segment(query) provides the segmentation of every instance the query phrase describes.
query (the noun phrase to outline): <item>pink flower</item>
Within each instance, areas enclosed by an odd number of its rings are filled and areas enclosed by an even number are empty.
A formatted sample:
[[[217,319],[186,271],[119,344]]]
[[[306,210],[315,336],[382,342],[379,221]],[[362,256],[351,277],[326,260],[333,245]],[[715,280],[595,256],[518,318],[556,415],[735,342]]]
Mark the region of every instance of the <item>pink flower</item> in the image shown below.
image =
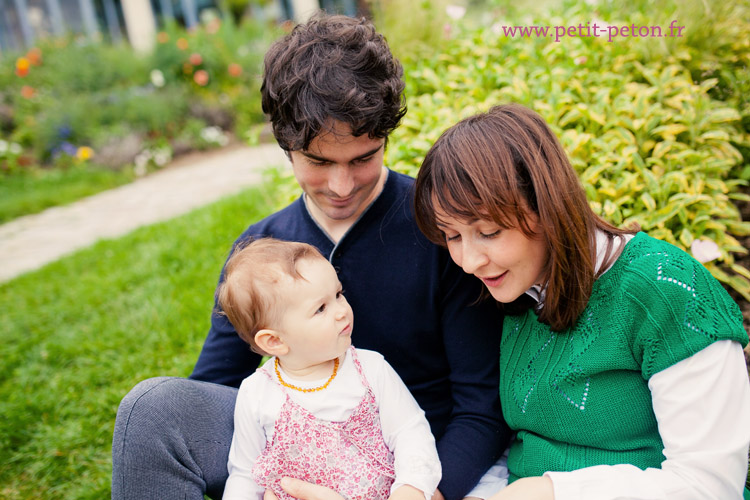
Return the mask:
[[[691,245],[691,251],[694,258],[702,263],[706,263],[712,261],[721,257],[722,255],[717,244],[714,241],[706,239],[694,239]]]
[[[209,76],[207,72],[204,70],[200,70],[196,71],[193,78],[196,84],[203,86],[207,85],[209,80]]]

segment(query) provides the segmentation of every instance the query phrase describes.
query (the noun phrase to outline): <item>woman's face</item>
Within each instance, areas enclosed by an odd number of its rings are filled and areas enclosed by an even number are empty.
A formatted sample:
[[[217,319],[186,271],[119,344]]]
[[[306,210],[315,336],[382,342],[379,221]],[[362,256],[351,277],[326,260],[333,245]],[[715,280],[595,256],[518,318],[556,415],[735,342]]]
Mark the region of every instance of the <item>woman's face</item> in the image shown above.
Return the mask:
[[[510,303],[519,297],[535,284],[542,284],[544,267],[548,257],[546,247],[540,234],[530,239],[519,228],[503,229],[490,219],[464,220],[447,214],[438,209],[436,215],[438,226],[444,233],[448,249],[453,260],[467,273],[478,277],[485,285],[494,299],[502,303]],[[531,230],[536,233],[538,218],[531,214],[528,219]]]

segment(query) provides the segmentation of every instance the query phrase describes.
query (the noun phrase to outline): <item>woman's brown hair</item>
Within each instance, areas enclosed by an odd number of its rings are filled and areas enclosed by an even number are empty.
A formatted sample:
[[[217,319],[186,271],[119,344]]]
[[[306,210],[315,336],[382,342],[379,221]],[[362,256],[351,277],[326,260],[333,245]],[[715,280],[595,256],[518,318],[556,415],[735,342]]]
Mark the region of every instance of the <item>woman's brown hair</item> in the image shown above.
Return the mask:
[[[517,227],[528,237],[543,237],[549,257],[543,272],[547,286],[544,305],[539,311],[539,319],[558,331],[571,327],[587,305],[595,278],[596,249],[595,238],[597,228],[610,235],[603,270],[617,257],[612,245],[614,236],[635,232],[617,228],[601,219],[591,210],[580,182],[557,138],[540,115],[521,105],[510,104],[494,107],[490,111],[463,120],[444,132],[428,152],[416,180],[415,210],[417,223],[426,236],[434,242],[446,246],[445,236],[437,226],[436,209],[460,219],[490,219],[503,228]],[[537,215],[536,234],[531,229],[529,214]]]

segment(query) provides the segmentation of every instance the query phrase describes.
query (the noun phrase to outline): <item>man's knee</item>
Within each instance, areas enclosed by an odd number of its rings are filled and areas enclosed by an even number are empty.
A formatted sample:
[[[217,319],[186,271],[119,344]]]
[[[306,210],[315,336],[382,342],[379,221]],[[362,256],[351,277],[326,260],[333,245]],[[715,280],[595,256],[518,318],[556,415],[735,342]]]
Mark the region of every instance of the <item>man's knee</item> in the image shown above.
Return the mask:
[[[237,389],[188,379],[171,377],[157,377],[140,382],[123,399],[118,409],[113,438],[113,466],[112,499],[143,498],[142,492],[165,490],[179,493],[180,498],[202,498],[207,491],[212,498],[220,498],[227,475],[226,462],[233,431],[233,415]],[[184,496],[183,491],[192,492]]]
[[[178,377],[155,377],[140,382],[123,398],[118,409],[116,423],[116,433],[118,426],[126,428],[133,425],[155,428],[164,427],[174,431],[176,426],[185,425],[189,427],[202,424],[203,417],[211,416],[215,425],[227,424],[231,426],[237,390],[229,387]]]
[[[157,377],[145,380],[137,384],[122,400],[118,408],[115,427],[115,434],[119,430],[124,431],[132,424],[140,425],[145,423],[155,425],[162,423],[164,419],[158,417],[165,414],[167,409],[174,404],[170,401],[176,397],[175,390],[177,389],[175,381],[182,380],[170,377]]]

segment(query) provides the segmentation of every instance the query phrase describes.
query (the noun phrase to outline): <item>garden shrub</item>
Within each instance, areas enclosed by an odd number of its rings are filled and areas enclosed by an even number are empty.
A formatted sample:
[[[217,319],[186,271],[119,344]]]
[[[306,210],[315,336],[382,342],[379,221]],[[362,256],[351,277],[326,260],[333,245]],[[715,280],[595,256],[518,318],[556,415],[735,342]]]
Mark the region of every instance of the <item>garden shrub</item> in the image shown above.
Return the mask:
[[[734,253],[748,253],[737,238],[750,235],[750,222],[743,222],[734,201],[750,199],[739,188],[747,183],[736,175],[748,166],[738,148],[747,142],[737,97],[723,101],[716,98],[718,78],[693,79],[688,57],[652,58],[629,42],[638,39],[566,38],[557,43],[547,38],[505,38],[499,24],[463,30],[430,57],[402,57],[407,79],[407,100],[409,111],[389,141],[387,163],[395,169],[415,176],[428,148],[446,128],[462,118],[502,103],[519,102],[539,112],[557,133],[581,179],[592,206],[597,213],[616,224],[638,223],[648,233],[690,251],[693,240],[708,239],[719,245],[719,261],[705,263],[714,276],[750,300],[750,271],[734,263]],[[586,24],[601,15],[586,4],[574,4],[540,16],[533,24],[545,26]]]
[[[0,62],[0,138],[22,146],[27,165],[52,164],[61,152],[72,152],[83,146],[92,147],[95,153],[103,144],[134,134],[147,141],[168,142],[180,136],[186,125],[202,119],[205,127],[218,125],[241,136],[253,125],[263,121],[259,93],[259,77],[263,53],[270,42],[278,33],[278,28],[250,20],[237,27],[231,20],[214,19],[199,28],[188,32],[173,24],[158,34],[154,52],[147,56],[140,56],[125,45],[94,43],[78,38],[64,38],[41,41],[39,45],[21,54],[8,54]],[[188,139],[197,146],[201,145],[200,133]],[[0,173],[10,168],[9,162],[0,160]]]

